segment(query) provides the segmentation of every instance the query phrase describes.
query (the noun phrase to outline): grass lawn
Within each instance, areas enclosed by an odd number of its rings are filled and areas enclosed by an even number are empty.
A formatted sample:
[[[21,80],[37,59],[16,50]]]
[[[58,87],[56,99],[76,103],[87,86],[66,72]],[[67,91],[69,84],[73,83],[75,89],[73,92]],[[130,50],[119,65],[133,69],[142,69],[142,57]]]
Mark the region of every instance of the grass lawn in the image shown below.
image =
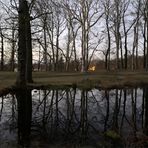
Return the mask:
[[[84,73],[65,73],[45,72],[33,72],[33,76],[34,84],[30,84],[28,85],[35,86],[43,86],[59,87],[59,88],[72,86],[76,86],[80,88],[91,88],[96,87],[104,89],[111,88],[116,88],[131,87],[135,87],[139,86],[148,85],[148,73],[146,72],[106,72],[100,71],[102,72]],[[0,91],[15,84],[16,77],[16,73],[14,72],[0,72]]]

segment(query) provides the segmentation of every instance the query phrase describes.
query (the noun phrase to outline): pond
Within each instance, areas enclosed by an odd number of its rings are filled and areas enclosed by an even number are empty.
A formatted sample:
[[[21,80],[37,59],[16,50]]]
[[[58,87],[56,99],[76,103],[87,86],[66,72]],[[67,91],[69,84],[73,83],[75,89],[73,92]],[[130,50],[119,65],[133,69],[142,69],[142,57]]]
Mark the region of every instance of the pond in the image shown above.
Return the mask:
[[[102,90],[95,89],[89,90],[83,90],[70,88],[63,90],[53,89],[39,90],[35,89],[31,90],[27,89],[20,90],[13,94],[9,94],[0,97],[0,147],[3,148],[29,147],[34,148],[43,148],[54,147],[58,148],[73,147],[134,147],[148,147],[148,88],[128,88],[124,89]]]

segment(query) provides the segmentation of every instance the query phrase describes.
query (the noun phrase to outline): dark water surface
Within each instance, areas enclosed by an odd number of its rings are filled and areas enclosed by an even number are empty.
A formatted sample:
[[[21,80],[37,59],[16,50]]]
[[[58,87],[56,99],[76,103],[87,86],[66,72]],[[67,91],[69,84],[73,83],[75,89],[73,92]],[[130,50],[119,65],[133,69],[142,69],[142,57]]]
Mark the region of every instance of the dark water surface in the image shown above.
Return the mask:
[[[80,147],[88,147],[86,148],[95,147],[110,147],[148,147],[148,88],[123,89],[105,90],[99,90],[95,89],[89,90],[70,89],[63,90],[19,90],[15,95],[10,94],[0,97],[0,148],[19,148],[24,147],[39,148]]]

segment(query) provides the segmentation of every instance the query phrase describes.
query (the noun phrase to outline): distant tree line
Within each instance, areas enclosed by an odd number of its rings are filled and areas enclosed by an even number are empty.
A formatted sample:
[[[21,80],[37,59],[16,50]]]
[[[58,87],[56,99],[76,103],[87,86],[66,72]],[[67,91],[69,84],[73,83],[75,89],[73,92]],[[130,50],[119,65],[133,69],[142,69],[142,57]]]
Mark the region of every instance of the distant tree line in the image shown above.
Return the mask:
[[[19,75],[28,81],[32,81],[31,75],[32,69],[50,71],[77,71],[86,72],[94,62],[92,61],[103,61],[104,68],[107,70],[115,69],[116,70],[132,70],[143,69],[148,70],[148,0],[27,0],[9,0],[11,1],[0,0],[1,11],[0,12],[0,70],[8,69],[13,71],[17,65],[19,71],[22,70],[24,74]]]

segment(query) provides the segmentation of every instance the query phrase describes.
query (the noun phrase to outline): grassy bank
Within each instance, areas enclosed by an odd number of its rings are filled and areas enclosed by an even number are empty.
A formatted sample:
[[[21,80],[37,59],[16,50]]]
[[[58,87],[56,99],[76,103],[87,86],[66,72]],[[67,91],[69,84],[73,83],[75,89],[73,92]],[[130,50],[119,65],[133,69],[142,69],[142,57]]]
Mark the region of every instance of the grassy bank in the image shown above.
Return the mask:
[[[28,85],[35,86],[46,86],[57,87],[74,86],[82,88],[91,88],[95,87],[108,89],[106,88],[122,88],[127,86],[130,87],[146,85],[148,85],[148,73],[146,72],[104,72],[84,73],[65,73],[45,72],[34,72],[33,75],[34,84],[30,84]],[[16,73],[12,72],[0,72],[0,91],[15,84],[16,77]]]

